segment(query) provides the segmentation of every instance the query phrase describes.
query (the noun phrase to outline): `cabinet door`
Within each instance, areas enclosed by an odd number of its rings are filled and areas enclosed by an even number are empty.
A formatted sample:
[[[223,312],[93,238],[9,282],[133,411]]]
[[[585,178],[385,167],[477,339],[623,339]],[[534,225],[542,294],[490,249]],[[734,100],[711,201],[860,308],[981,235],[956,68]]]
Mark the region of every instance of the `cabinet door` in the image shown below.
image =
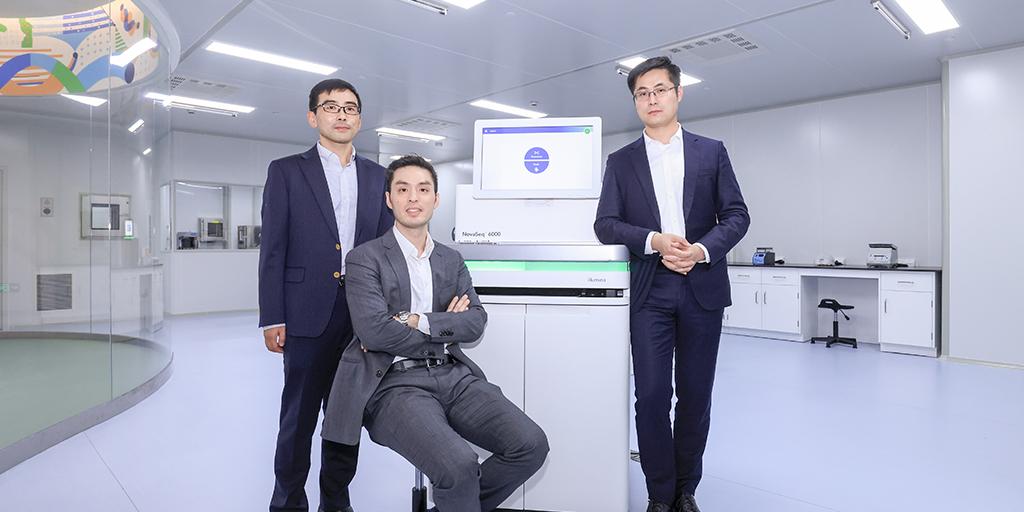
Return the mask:
[[[528,305],[526,336],[526,412],[546,433],[551,450],[542,468],[525,484],[525,505],[527,510],[559,511],[618,512],[628,509],[629,493],[629,420],[630,410],[628,369],[629,339],[629,308],[625,306]]]
[[[761,295],[761,284],[731,283],[733,305],[729,309],[729,323],[730,327],[758,330],[762,329]]]
[[[907,345],[931,348],[935,346],[934,333],[935,316],[933,294],[921,292],[881,291],[882,305],[879,326],[879,342],[884,343]]]
[[[762,312],[762,329],[769,331],[789,333],[800,333],[800,328],[799,324],[801,311],[800,304],[800,286],[782,286],[764,285],[761,298]]]

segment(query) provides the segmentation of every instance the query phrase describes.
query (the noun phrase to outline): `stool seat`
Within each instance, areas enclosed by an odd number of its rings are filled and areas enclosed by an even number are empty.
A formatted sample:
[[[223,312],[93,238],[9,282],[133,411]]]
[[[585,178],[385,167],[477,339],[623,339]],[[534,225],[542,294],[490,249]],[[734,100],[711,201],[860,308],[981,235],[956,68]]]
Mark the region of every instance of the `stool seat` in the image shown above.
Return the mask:
[[[839,336],[839,315],[842,314],[848,321],[850,318],[844,311],[855,309],[853,305],[847,305],[839,303],[836,299],[827,298],[821,300],[817,307],[821,309],[826,309],[830,310],[834,313],[833,332],[831,336],[819,337],[813,337],[809,342],[813,344],[817,341],[822,341],[826,342],[826,347],[828,348],[837,343],[849,345],[856,349],[858,341],[854,338],[844,337]]]

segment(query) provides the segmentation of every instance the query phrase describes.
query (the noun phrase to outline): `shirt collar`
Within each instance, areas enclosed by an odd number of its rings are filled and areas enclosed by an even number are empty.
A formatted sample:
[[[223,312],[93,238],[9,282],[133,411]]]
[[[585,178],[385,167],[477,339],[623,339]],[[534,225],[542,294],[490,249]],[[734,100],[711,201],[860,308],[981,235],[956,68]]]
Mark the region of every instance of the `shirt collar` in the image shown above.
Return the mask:
[[[403,253],[407,258],[420,259],[428,259],[431,255],[434,247],[434,243],[428,232],[427,239],[423,256],[418,256],[418,250],[412,242],[410,241],[396,227],[392,228],[395,236]]]
[[[682,131],[681,124],[677,123],[677,129],[670,139],[668,144],[663,144],[659,141],[650,137],[644,129],[643,134],[646,146],[649,147],[656,143],[659,146],[664,146],[673,144],[675,142],[682,142]]]
[[[332,158],[340,163],[340,157],[336,154],[325,147],[318,141],[317,141],[316,145],[318,153],[320,157],[323,161],[330,161]],[[355,160],[356,154],[356,150],[354,146],[353,147],[352,154],[350,160],[350,166]]]

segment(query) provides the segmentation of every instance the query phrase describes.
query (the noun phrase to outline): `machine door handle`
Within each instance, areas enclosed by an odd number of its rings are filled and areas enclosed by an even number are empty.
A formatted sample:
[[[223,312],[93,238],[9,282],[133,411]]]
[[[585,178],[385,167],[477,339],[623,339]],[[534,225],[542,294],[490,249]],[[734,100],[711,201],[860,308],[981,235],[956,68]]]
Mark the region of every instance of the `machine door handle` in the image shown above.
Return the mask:
[[[763,302],[766,306],[767,302],[767,291],[764,291],[763,294]]]
[[[756,290],[754,295],[755,299],[755,304],[760,304],[758,297],[758,293]]]
[[[883,312],[887,314],[887,299],[885,299],[883,303]]]

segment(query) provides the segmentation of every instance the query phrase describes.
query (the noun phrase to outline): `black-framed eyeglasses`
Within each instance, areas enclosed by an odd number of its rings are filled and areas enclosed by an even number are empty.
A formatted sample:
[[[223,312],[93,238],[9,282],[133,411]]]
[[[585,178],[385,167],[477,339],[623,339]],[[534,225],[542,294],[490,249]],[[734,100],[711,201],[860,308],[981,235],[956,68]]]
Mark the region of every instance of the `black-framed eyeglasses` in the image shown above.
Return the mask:
[[[635,102],[639,102],[648,100],[648,98],[658,98],[670,91],[675,91],[676,87],[656,87],[652,90],[643,89],[634,93],[633,97]]]
[[[360,107],[356,105],[350,104],[341,105],[334,101],[326,101],[316,106],[314,111],[322,108],[325,113],[336,114],[344,111],[345,114],[353,116],[360,115],[361,111]]]

